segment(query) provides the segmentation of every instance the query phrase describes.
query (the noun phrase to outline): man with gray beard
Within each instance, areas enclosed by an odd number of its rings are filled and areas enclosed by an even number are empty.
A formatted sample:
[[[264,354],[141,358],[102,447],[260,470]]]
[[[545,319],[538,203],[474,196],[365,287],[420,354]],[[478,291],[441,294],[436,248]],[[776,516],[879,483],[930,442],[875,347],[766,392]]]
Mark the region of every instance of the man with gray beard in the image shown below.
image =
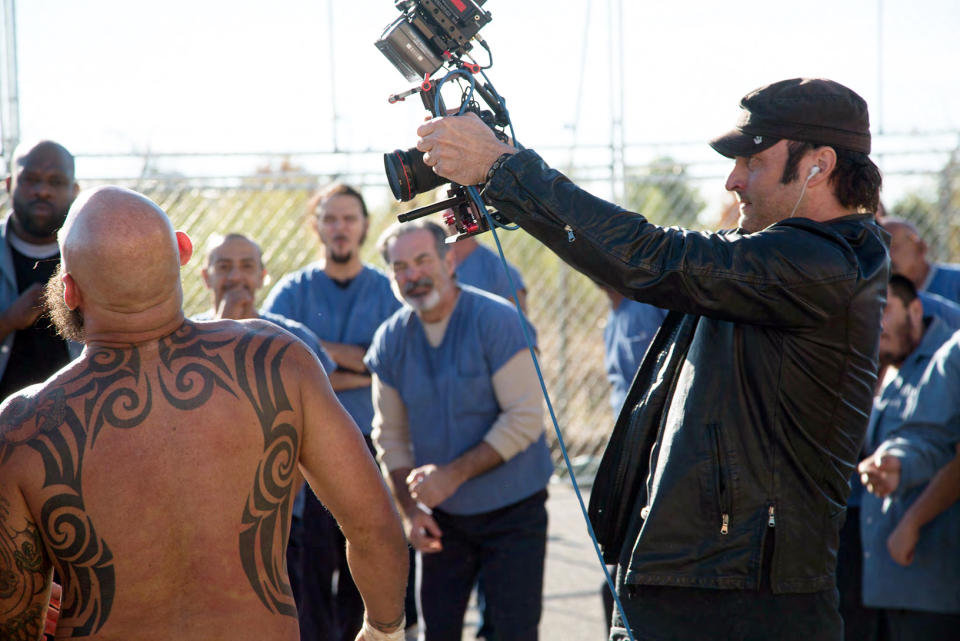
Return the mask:
[[[463,619],[470,592],[478,576],[482,576],[486,600],[484,616],[499,641],[534,641],[538,638],[547,523],[545,486],[553,470],[543,428],[543,404],[535,368],[516,312],[503,298],[456,282],[454,260],[445,243],[445,231],[433,222],[417,221],[388,228],[378,245],[393,275],[394,287],[407,303],[379,327],[365,361],[373,374],[374,438],[394,496],[404,518],[408,539],[417,553],[416,589],[420,638],[426,641],[459,641],[462,637]]]

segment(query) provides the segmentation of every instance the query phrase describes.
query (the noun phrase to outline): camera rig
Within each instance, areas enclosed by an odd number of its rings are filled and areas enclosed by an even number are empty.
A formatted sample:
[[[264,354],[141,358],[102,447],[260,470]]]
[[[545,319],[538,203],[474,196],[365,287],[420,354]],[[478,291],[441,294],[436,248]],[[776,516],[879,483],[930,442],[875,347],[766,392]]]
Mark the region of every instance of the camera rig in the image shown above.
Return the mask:
[[[492,18],[481,6],[486,0],[396,0],[395,5],[402,14],[387,27],[375,45],[406,79],[418,84],[408,90],[390,95],[388,100],[392,105],[418,93],[425,108],[434,117],[452,115],[445,106],[440,90],[445,82],[454,81],[461,86],[460,105],[455,115],[473,111],[504,141],[509,139],[505,132],[510,123],[503,98],[495,91],[484,73],[492,64],[492,53],[478,33]],[[496,212],[487,210],[473,187],[451,184],[445,200],[401,214],[398,219],[403,222],[448,209],[443,220],[457,232],[448,243],[489,230],[488,214],[498,226],[508,223]],[[423,163],[423,153],[415,148],[384,154],[384,164],[389,186],[396,199],[404,202],[448,182]],[[470,58],[471,40],[479,43],[487,52],[488,64],[482,67]],[[479,97],[488,109],[482,107],[475,97]],[[437,72],[447,70],[441,78]]]

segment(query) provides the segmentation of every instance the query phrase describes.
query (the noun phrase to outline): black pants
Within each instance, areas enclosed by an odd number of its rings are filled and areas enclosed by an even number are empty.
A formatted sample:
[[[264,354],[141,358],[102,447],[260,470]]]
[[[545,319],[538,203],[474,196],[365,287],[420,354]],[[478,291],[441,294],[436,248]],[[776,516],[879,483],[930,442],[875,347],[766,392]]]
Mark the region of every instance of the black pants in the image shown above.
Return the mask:
[[[417,579],[418,609],[426,641],[460,641],[463,636],[463,620],[470,593],[479,574],[483,575],[486,603],[485,619],[491,623],[494,641],[537,641],[542,604],[543,572],[546,548],[547,515],[545,506],[546,494],[545,490],[519,502],[497,510],[476,515],[453,515],[434,509],[434,518],[442,532],[442,551],[428,554],[417,553]]]
[[[835,589],[809,594],[774,594],[768,591],[725,590],[654,586],[628,586],[620,590],[620,597],[636,641],[825,641],[841,641],[843,624],[837,609],[838,596]],[[614,611],[611,641],[621,641],[628,638],[619,612]]]
[[[294,520],[288,547],[288,572],[298,611],[301,641],[353,641],[361,628],[364,609],[361,597],[353,581],[346,561],[345,540],[334,519],[311,492],[307,492],[303,520]]]
[[[960,636],[960,614],[946,614],[896,609],[881,610],[883,621],[883,629],[881,636],[882,641],[956,641]]]
[[[863,562],[860,529],[859,507],[848,507],[846,520],[840,531],[840,543],[838,551],[836,576],[840,599],[839,610],[844,622],[844,641],[880,641],[881,610],[864,606],[862,598],[862,566]]]

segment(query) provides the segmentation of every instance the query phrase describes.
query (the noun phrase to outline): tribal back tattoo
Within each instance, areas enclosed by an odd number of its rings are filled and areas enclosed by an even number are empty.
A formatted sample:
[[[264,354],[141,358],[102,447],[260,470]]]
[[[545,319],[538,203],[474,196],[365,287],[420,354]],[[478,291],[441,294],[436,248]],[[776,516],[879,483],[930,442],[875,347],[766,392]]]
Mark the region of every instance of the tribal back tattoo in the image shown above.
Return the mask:
[[[263,436],[263,450],[243,509],[238,547],[241,563],[250,585],[268,611],[295,617],[296,610],[283,563],[291,500],[301,438],[293,423],[293,410],[281,376],[281,360],[293,341],[268,323],[242,324],[243,330],[206,329],[189,321],[159,343],[159,358],[145,367],[138,348],[98,349],[86,355],[83,371],[73,371],[56,386],[10,401],[0,417],[0,466],[7,462],[20,447],[37,451],[43,463],[44,500],[36,524],[15,532],[7,504],[0,499],[0,602],[15,604],[0,615],[0,639],[37,638],[27,623],[38,617],[29,604],[44,590],[42,536],[55,558],[64,583],[60,632],[70,628],[72,637],[95,634],[107,622],[118,589],[110,543],[98,535],[95,522],[86,509],[82,480],[85,455],[94,451],[104,430],[136,430],[148,424],[152,413],[161,403],[178,410],[198,410],[204,406],[218,389],[253,407]]]

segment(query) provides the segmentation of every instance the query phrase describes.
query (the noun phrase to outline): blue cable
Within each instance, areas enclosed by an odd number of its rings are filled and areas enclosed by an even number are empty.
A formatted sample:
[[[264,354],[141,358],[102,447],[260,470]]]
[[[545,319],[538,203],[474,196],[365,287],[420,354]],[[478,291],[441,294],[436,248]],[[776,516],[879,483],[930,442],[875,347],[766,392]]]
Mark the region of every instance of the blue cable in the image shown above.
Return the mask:
[[[558,441],[563,458],[568,471],[592,542],[603,571],[605,579],[613,597],[630,641],[635,641],[623,607],[605,562],[582,496],[546,386],[525,318],[520,307],[516,286],[508,265],[496,228],[499,224],[490,215],[475,186],[466,186],[467,191],[478,211],[483,212],[492,233],[509,283],[524,336],[535,367],[540,385]]]

